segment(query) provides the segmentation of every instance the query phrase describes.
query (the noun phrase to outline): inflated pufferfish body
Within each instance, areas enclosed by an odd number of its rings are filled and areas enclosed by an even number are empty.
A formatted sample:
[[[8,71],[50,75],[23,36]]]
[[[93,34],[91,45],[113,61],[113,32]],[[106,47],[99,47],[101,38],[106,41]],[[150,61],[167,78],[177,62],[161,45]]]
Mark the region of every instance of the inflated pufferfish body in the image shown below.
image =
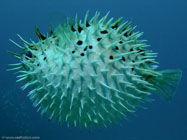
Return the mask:
[[[12,65],[19,65],[14,70],[19,68],[19,81],[25,80],[26,84],[21,88],[24,89],[31,85],[32,89],[28,95],[33,102],[34,106],[41,110],[41,114],[48,113],[50,119],[57,118],[61,124],[65,119],[68,125],[89,127],[90,126],[105,126],[109,123],[116,122],[122,117],[126,118],[127,112],[135,113],[135,107],[138,107],[142,101],[149,101],[148,96],[152,93],[156,93],[167,100],[171,99],[181,77],[181,70],[154,71],[157,67],[157,62],[153,60],[157,53],[151,53],[151,51],[146,49],[145,40],[137,40],[143,34],[139,32],[133,32],[135,28],[130,26],[130,22],[121,22],[121,18],[112,23],[113,18],[106,20],[108,14],[99,20],[99,14],[97,11],[95,15],[89,22],[87,13],[82,24],[76,16],[74,26],[72,20],[68,20],[66,25],[57,27],[54,32],[50,29],[50,36],[46,37],[40,33],[38,28],[36,28],[36,33],[39,39],[38,43],[27,43],[22,37],[18,35],[25,45],[25,48],[10,40],[24,51],[22,54],[18,54],[10,52],[20,59],[20,63]]]

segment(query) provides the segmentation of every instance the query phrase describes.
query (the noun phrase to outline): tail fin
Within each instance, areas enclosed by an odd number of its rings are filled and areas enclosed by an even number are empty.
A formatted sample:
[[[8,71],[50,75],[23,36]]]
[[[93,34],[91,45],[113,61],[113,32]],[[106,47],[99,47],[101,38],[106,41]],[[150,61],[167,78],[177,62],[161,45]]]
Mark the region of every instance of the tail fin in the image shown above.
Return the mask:
[[[151,82],[155,85],[156,91],[157,94],[167,101],[170,101],[172,98],[174,94],[180,80],[182,75],[182,71],[178,69],[174,70],[166,70],[160,71],[158,72],[162,75],[153,78],[152,80],[151,78]]]

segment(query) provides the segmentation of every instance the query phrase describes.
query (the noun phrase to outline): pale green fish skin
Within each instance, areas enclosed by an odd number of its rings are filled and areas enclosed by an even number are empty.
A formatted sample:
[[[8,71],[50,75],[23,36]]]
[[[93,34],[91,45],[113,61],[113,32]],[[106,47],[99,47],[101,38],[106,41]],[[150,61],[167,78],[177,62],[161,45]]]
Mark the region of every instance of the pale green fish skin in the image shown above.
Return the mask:
[[[50,36],[46,36],[42,35],[37,27],[35,27],[37,36],[40,40],[36,43],[33,41],[30,43],[26,41],[19,35],[18,36],[24,42],[24,47],[11,40],[17,46],[24,51],[20,54],[8,51],[19,59],[19,63],[12,65],[17,67],[9,70],[17,70],[18,76],[17,82],[24,80],[26,83],[21,87],[23,90],[30,86],[32,89],[28,95],[33,102],[34,107],[38,107],[38,111],[43,115],[45,113],[49,115],[49,120],[58,118],[60,125],[65,121],[68,126],[80,127],[84,127],[88,128],[93,127],[102,126],[106,127],[109,123],[117,123],[122,118],[127,119],[128,112],[134,114],[137,107],[141,107],[141,103],[145,101],[151,101],[150,96],[153,92],[157,94],[167,101],[171,100],[182,75],[180,70],[173,70],[157,71],[158,63],[154,60],[158,53],[152,53],[152,51],[147,49],[146,40],[140,40],[139,38],[143,33],[134,31],[135,27],[131,27],[130,22],[124,21],[120,18],[113,22],[113,18],[107,19],[109,12],[105,16],[99,19],[100,12],[96,12],[94,16],[88,21],[88,11],[83,21],[79,20],[76,15],[75,21],[68,19],[64,26],[58,26],[53,33],[51,26],[49,30]]]

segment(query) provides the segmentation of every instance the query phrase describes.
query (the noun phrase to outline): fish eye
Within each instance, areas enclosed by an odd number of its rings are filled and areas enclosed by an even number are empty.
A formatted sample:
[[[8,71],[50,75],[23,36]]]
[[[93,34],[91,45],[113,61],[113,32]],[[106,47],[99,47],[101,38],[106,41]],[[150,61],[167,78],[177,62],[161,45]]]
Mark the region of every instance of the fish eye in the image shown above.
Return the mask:
[[[25,54],[25,56],[30,57],[28,58],[32,58],[32,53],[29,51],[28,50]]]

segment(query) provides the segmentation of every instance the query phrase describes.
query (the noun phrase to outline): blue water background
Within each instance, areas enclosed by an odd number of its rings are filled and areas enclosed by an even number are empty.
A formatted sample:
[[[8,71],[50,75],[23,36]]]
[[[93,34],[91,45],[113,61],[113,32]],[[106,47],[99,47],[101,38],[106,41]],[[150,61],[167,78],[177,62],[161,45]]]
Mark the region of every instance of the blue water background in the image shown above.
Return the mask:
[[[187,140],[187,68],[187,1],[183,0],[91,0],[70,0],[66,1],[62,0],[1,0],[0,3],[0,74],[0,140],[2,136],[39,136],[41,140],[128,140]],[[62,13],[63,17],[66,16],[74,17],[77,12],[78,15],[82,20],[87,10],[90,10],[90,16],[94,15],[95,11],[100,11],[102,16],[106,14],[109,10],[111,11],[110,16],[116,19],[121,16],[125,19],[131,21],[133,25],[137,25],[136,31],[140,30],[144,32],[143,39],[146,39],[151,46],[150,49],[158,53],[157,61],[160,62],[160,69],[179,68],[183,71],[183,76],[180,84],[172,101],[169,103],[162,100],[156,96],[152,96],[156,101],[144,104],[149,109],[138,109],[136,116],[129,115],[129,121],[121,121],[121,125],[113,125],[105,129],[98,129],[90,131],[86,130],[81,130],[73,128],[61,127],[55,122],[49,122],[46,116],[41,117],[40,112],[36,112],[36,108],[33,108],[31,102],[27,96],[29,89],[22,91],[20,88],[23,83],[16,83],[16,75],[11,72],[7,72],[6,69],[10,67],[6,64],[19,62],[16,58],[7,53],[7,49],[18,53],[20,50],[7,40],[10,38],[21,44],[23,43],[16,37],[17,32],[27,40],[32,39],[37,41],[34,30],[34,25],[38,25],[42,33],[47,33],[50,20],[49,15],[54,12],[58,13]]]

